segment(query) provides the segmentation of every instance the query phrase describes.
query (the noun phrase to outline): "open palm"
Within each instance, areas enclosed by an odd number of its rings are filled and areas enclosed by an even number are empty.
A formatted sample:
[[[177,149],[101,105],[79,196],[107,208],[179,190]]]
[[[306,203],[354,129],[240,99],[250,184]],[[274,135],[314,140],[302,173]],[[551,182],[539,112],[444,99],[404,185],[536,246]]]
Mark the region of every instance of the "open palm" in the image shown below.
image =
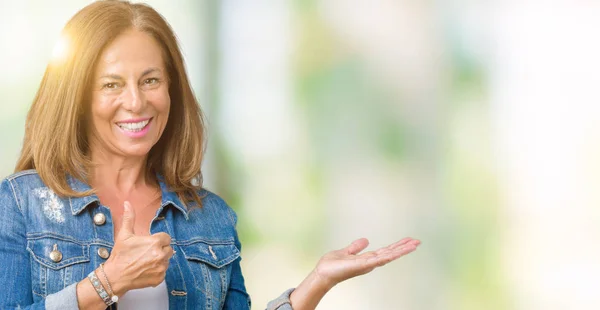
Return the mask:
[[[388,246],[372,251],[358,254],[368,246],[369,242],[366,238],[361,238],[353,242],[348,246],[342,249],[330,252],[324,255],[318,263],[315,271],[319,278],[326,283],[328,287],[332,287],[338,283],[357,276],[365,274],[375,269],[414,251],[420,243],[420,241],[412,238],[405,238]]]

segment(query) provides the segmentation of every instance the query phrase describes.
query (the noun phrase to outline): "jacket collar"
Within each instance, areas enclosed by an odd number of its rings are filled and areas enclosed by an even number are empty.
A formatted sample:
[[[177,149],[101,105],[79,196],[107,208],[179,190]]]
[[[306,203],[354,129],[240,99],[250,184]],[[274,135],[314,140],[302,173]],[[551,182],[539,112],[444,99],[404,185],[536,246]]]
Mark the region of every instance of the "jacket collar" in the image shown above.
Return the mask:
[[[157,174],[157,178],[161,191],[162,200],[160,208],[157,214],[161,212],[163,208],[170,204],[183,213],[184,217],[188,220],[188,208],[181,201],[175,192],[170,191],[164,181],[164,179],[161,175]],[[90,195],[81,197],[69,197],[69,201],[71,209],[73,215],[76,215],[80,213],[95,202],[98,203],[100,202],[98,197],[95,193]],[[92,188],[86,183],[72,176],[68,176],[68,182],[71,188],[77,192],[83,192],[92,190]]]

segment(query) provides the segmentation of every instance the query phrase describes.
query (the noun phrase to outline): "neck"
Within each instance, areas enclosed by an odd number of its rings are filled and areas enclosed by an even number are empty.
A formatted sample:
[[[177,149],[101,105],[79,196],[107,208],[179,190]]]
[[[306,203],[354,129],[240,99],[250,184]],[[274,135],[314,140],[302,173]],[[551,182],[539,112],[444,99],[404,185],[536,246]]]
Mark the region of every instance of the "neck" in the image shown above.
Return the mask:
[[[90,185],[97,190],[102,191],[107,190],[116,194],[121,197],[129,197],[132,192],[142,188],[153,187],[153,178],[146,173],[146,164],[147,156],[141,157],[125,157],[91,149],[91,159],[93,164],[90,176]]]

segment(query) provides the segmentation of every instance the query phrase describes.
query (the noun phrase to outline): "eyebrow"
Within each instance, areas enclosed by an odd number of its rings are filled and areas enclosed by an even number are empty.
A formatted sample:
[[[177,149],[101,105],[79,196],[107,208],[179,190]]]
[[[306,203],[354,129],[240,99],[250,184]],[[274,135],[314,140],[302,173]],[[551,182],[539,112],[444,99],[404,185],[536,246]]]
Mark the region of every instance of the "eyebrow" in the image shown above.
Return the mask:
[[[108,78],[114,79],[118,80],[122,80],[123,79],[120,75],[116,74],[107,74],[99,77],[101,78],[99,79]],[[156,72],[161,72],[161,69],[154,67],[147,69],[143,72],[141,76],[143,77],[151,73]]]
[[[104,75],[100,77],[100,79],[107,78],[115,79],[117,80],[122,79],[122,77],[116,74],[106,74],[108,75]]]
[[[151,68],[150,68],[146,70],[142,73],[142,77],[154,72],[159,71],[157,72],[161,72],[161,70],[159,68],[153,67]]]

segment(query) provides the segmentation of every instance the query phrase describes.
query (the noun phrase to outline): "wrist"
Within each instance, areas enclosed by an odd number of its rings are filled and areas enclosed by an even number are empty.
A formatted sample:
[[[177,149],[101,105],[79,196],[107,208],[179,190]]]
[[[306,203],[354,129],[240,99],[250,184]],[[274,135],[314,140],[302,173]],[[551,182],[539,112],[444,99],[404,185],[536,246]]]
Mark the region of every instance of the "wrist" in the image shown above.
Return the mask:
[[[334,282],[328,281],[315,270],[313,270],[291,294],[290,297],[290,302],[294,310],[314,310],[320,301],[324,296],[335,284]]]
[[[129,289],[127,285],[121,281],[119,281],[118,272],[113,264],[108,260],[104,265],[104,272],[110,285],[114,295],[120,297],[124,295]]]
[[[337,283],[331,279],[330,279],[319,272],[318,268],[315,268],[309,275],[310,276],[306,279],[311,279],[311,285],[316,288],[324,291],[327,292],[333,288]]]
[[[306,279],[310,285],[311,288],[316,291],[321,291],[325,293],[329,292],[335,285],[336,283],[333,281],[329,279],[320,273],[319,274],[319,270],[315,268],[314,270],[310,272],[310,273]]]

